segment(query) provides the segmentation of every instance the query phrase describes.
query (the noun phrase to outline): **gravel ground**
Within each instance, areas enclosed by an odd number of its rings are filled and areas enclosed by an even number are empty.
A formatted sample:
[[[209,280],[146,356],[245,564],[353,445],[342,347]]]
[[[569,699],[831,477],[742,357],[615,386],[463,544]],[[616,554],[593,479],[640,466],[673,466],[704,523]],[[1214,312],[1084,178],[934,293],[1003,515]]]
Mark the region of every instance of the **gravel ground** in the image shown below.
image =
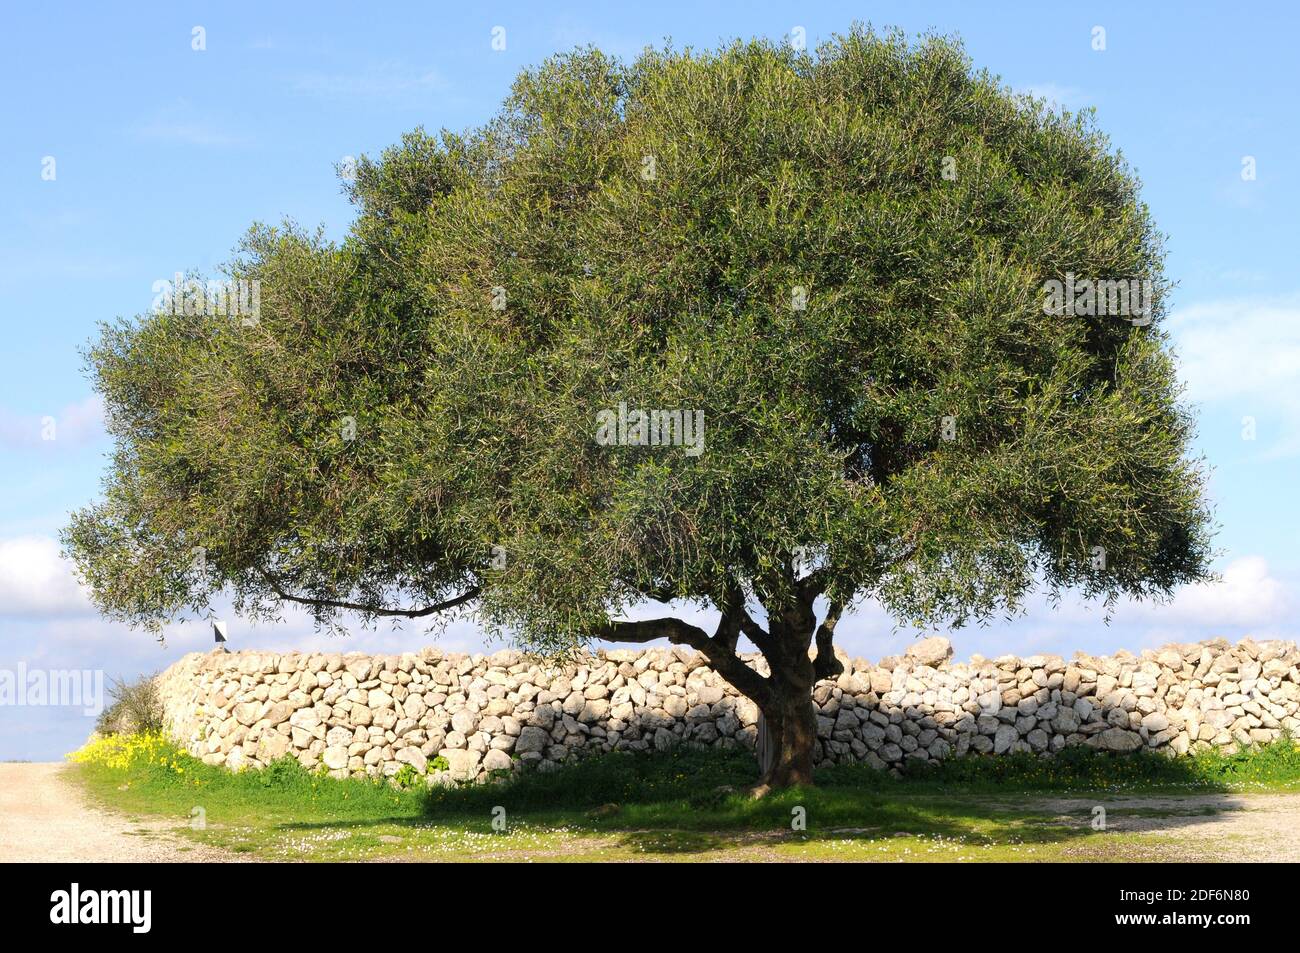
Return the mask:
[[[173,822],[136,821],[89,806],[79,790],[62,775],[67,766],[61,763],[0,763],[0,862],[212,862],[232,859],[222,852],[183,841],[167,831]]]
[[[1184,862],[1300,862],[1300,793],[1282,793],[1241,793],[1169,796],[1123,796],[1104,799],[1053,799],[1040,802],[1046,809],[1087,817],[1096,804],[1106,807],[1108,831],[1136,835],[1132,846],[1139,848],[1139,859]],[[1118,856],[1104,859],[1123,860],[1127,845]]]

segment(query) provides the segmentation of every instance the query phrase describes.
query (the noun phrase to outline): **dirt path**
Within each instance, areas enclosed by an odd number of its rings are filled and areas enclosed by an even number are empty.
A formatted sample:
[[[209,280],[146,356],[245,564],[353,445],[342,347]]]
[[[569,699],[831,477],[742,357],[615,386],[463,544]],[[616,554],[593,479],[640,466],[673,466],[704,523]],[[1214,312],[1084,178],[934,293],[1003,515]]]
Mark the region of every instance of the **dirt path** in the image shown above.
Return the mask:
[[[1232,793],[1228,794],[1119,796],[1106,799],[1043,799],[1035,805],[1040,809],[1075,818],[1088,816],[1098,803],[1106,808],[1107,831],[1128,835],[1118,853],[1131,856],[1135,847],[1139,850],[1136,859],[1193,862],[1300,862],[1300,793]],[[1126,859],[1122,856],[1108,857],[1104,838],[1064,852],[1066,857],[1097,852],[1102,855],[1086,859]]]
[[[185,842],[167,831],[167,825],[154,821],[140,822],[90,806],[80,791],[62,775],[67,766],[60,763],[0,763],[0,862],[210,862],[231,859],[223,852]]]

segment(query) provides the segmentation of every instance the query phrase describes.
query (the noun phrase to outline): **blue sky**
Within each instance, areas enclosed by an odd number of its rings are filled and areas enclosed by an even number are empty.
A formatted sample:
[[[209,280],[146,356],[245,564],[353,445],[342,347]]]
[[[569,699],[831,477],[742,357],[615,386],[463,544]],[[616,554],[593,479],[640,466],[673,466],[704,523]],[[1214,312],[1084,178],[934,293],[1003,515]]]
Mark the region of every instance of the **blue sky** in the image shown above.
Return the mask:
[[[519,68],[587,42],[626,58],[646,44],[713,46],[729,37],[784,37],[800,26],[812,45],[861,18],[914,33],[931,28],[961,35],[974,59],[1017,90],[1032,90],[1068,108],[1096,107],[1101,125],[1137,169],[1154,216],[1169,238],[1168,274],[1178,282],[1171,321],[1190,397],[1200,411],[1199,449],[1212,463],[1223,583],[1184,591],[1165,609],[1121,604],[1108,627],[1097,610],[1068,600],[1056,611],[1036,602],[1022,620],[953,633],[958,655],[1145,648],[1175,638],[1297,636],[1296,486],[1300,470],[1300,282],[1295,235],[1300,215],[1300,74],[1293,47],[1300,16],[1288,4],[1108,3],[636,4],[166,3],[107,10],[96,4],[29,4],[5,9],[0,34],[0,306],[3,323],[0,394],[0,669],[93,669],[126,676],[163,667],[185,652],[209,648],[203,627],[184,623],[169,630],[167,644],[96,618],[52,542],[68,513],[96,496],[107,447],[78,353],[99,321],[148,309],[154,282],[186,269],[213,276],[249,223],[289,217],[342,237],[351,216],[334,171],[344,157],[377,152],[414,126],[466,128],[490,118]],[[54,759],[84,739],[90,719],[71,708],[0,706],[0,758]],[[253,629],[231,620],[235,645],[403,651],[431,640],[423,631],[360,633],[343,642],[316,635],[293,613],[281,627]],[[874,658],[900,651],[912,636],[867,605],[839,627],[850,654]],[[440,636],[449,649],[480,645],[475,627],[465,623]],[[493,28],[504,27],[505,50],[492,49]],[[203,28],[206,50],[193,50],[194,27]],[[1242,178],[1245,157],[1254,159],[1255,178]],[[1246,417],[1254,419],[1255,439],[1242,438]],[[1104,28],[1105,49],[1093,49],[1096,27]]]

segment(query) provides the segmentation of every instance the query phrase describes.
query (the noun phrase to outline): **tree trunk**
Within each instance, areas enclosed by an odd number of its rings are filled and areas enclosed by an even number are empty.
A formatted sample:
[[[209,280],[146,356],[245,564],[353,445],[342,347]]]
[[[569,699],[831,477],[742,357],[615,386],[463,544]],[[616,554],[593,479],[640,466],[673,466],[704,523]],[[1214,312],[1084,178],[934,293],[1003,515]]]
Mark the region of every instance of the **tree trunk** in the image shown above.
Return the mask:
[[[813,759],[817,728],[815,711],[811,696],[811,683],[800,679],[773,678],[771,699],[761,709],[766,723],[767,739],[772,755],[770,767],[760,780],[756,794],[797,785],[811,785],[813,781]]]

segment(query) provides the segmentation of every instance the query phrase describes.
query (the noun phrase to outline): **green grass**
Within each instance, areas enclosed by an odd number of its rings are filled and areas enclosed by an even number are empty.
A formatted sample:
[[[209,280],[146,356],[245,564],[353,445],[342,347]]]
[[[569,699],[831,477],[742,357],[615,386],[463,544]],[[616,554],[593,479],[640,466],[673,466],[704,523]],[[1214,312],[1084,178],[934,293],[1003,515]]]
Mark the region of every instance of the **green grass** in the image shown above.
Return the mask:
[[[921,763],[906,778],[899,780],[860,764],[837,766],[819,772],[818,782],[889,788],[902,784],[914,790],[952,791],[955,787],[967,793],[1094,793],[1113,792],[1162,793],[1261,790],[1300,790],[1300,746],[1288,737],[1275,743],[1228,754],[1215,750],[1177,759],[1144,751],[1120,755],[1082,747],[1067,748],[1048,759],[1024,753],[994,757],[975,757],[950,760],[937,766]]]
[[[106,805],[135,817],[172,818],[187,837],[238,852],[271,859],[621,859],[643,857],[758,859],[1060,859],[1159,843],[1151,834],[1138,846],[1129,834],[1093,831],[1088,801],[1102,804],[1119,795],[1222,794],[1300,789],[1300,747],[1287,740],[1253,751],[1175,759],[1146,754],[1120,756],[1074,748],[1048,760],[1026,756],[963,759],[896,777],[861,766],[836,766],[818,772],[816,788],[791,790],[754,801],[745,792],[756,781],[753,760],[747,753],[680,749],[656,755],[614,754],[582,761],[552,773],[528,773],[499,784],[403,789],[365,779],[339,780],[308,772],[291,759],[237,774],[206,765],[161,741],[111,765],[95,758],[74,767],[91,794]],[[1128,817],[1166,816],[1210,820],[1221,808],[1167,806],[1129,809]],[[191,831],[188,822],[196,806],[203,809],[207,827]],[[1066,798],[1084,800],[1066,808],[1051,803]]]

